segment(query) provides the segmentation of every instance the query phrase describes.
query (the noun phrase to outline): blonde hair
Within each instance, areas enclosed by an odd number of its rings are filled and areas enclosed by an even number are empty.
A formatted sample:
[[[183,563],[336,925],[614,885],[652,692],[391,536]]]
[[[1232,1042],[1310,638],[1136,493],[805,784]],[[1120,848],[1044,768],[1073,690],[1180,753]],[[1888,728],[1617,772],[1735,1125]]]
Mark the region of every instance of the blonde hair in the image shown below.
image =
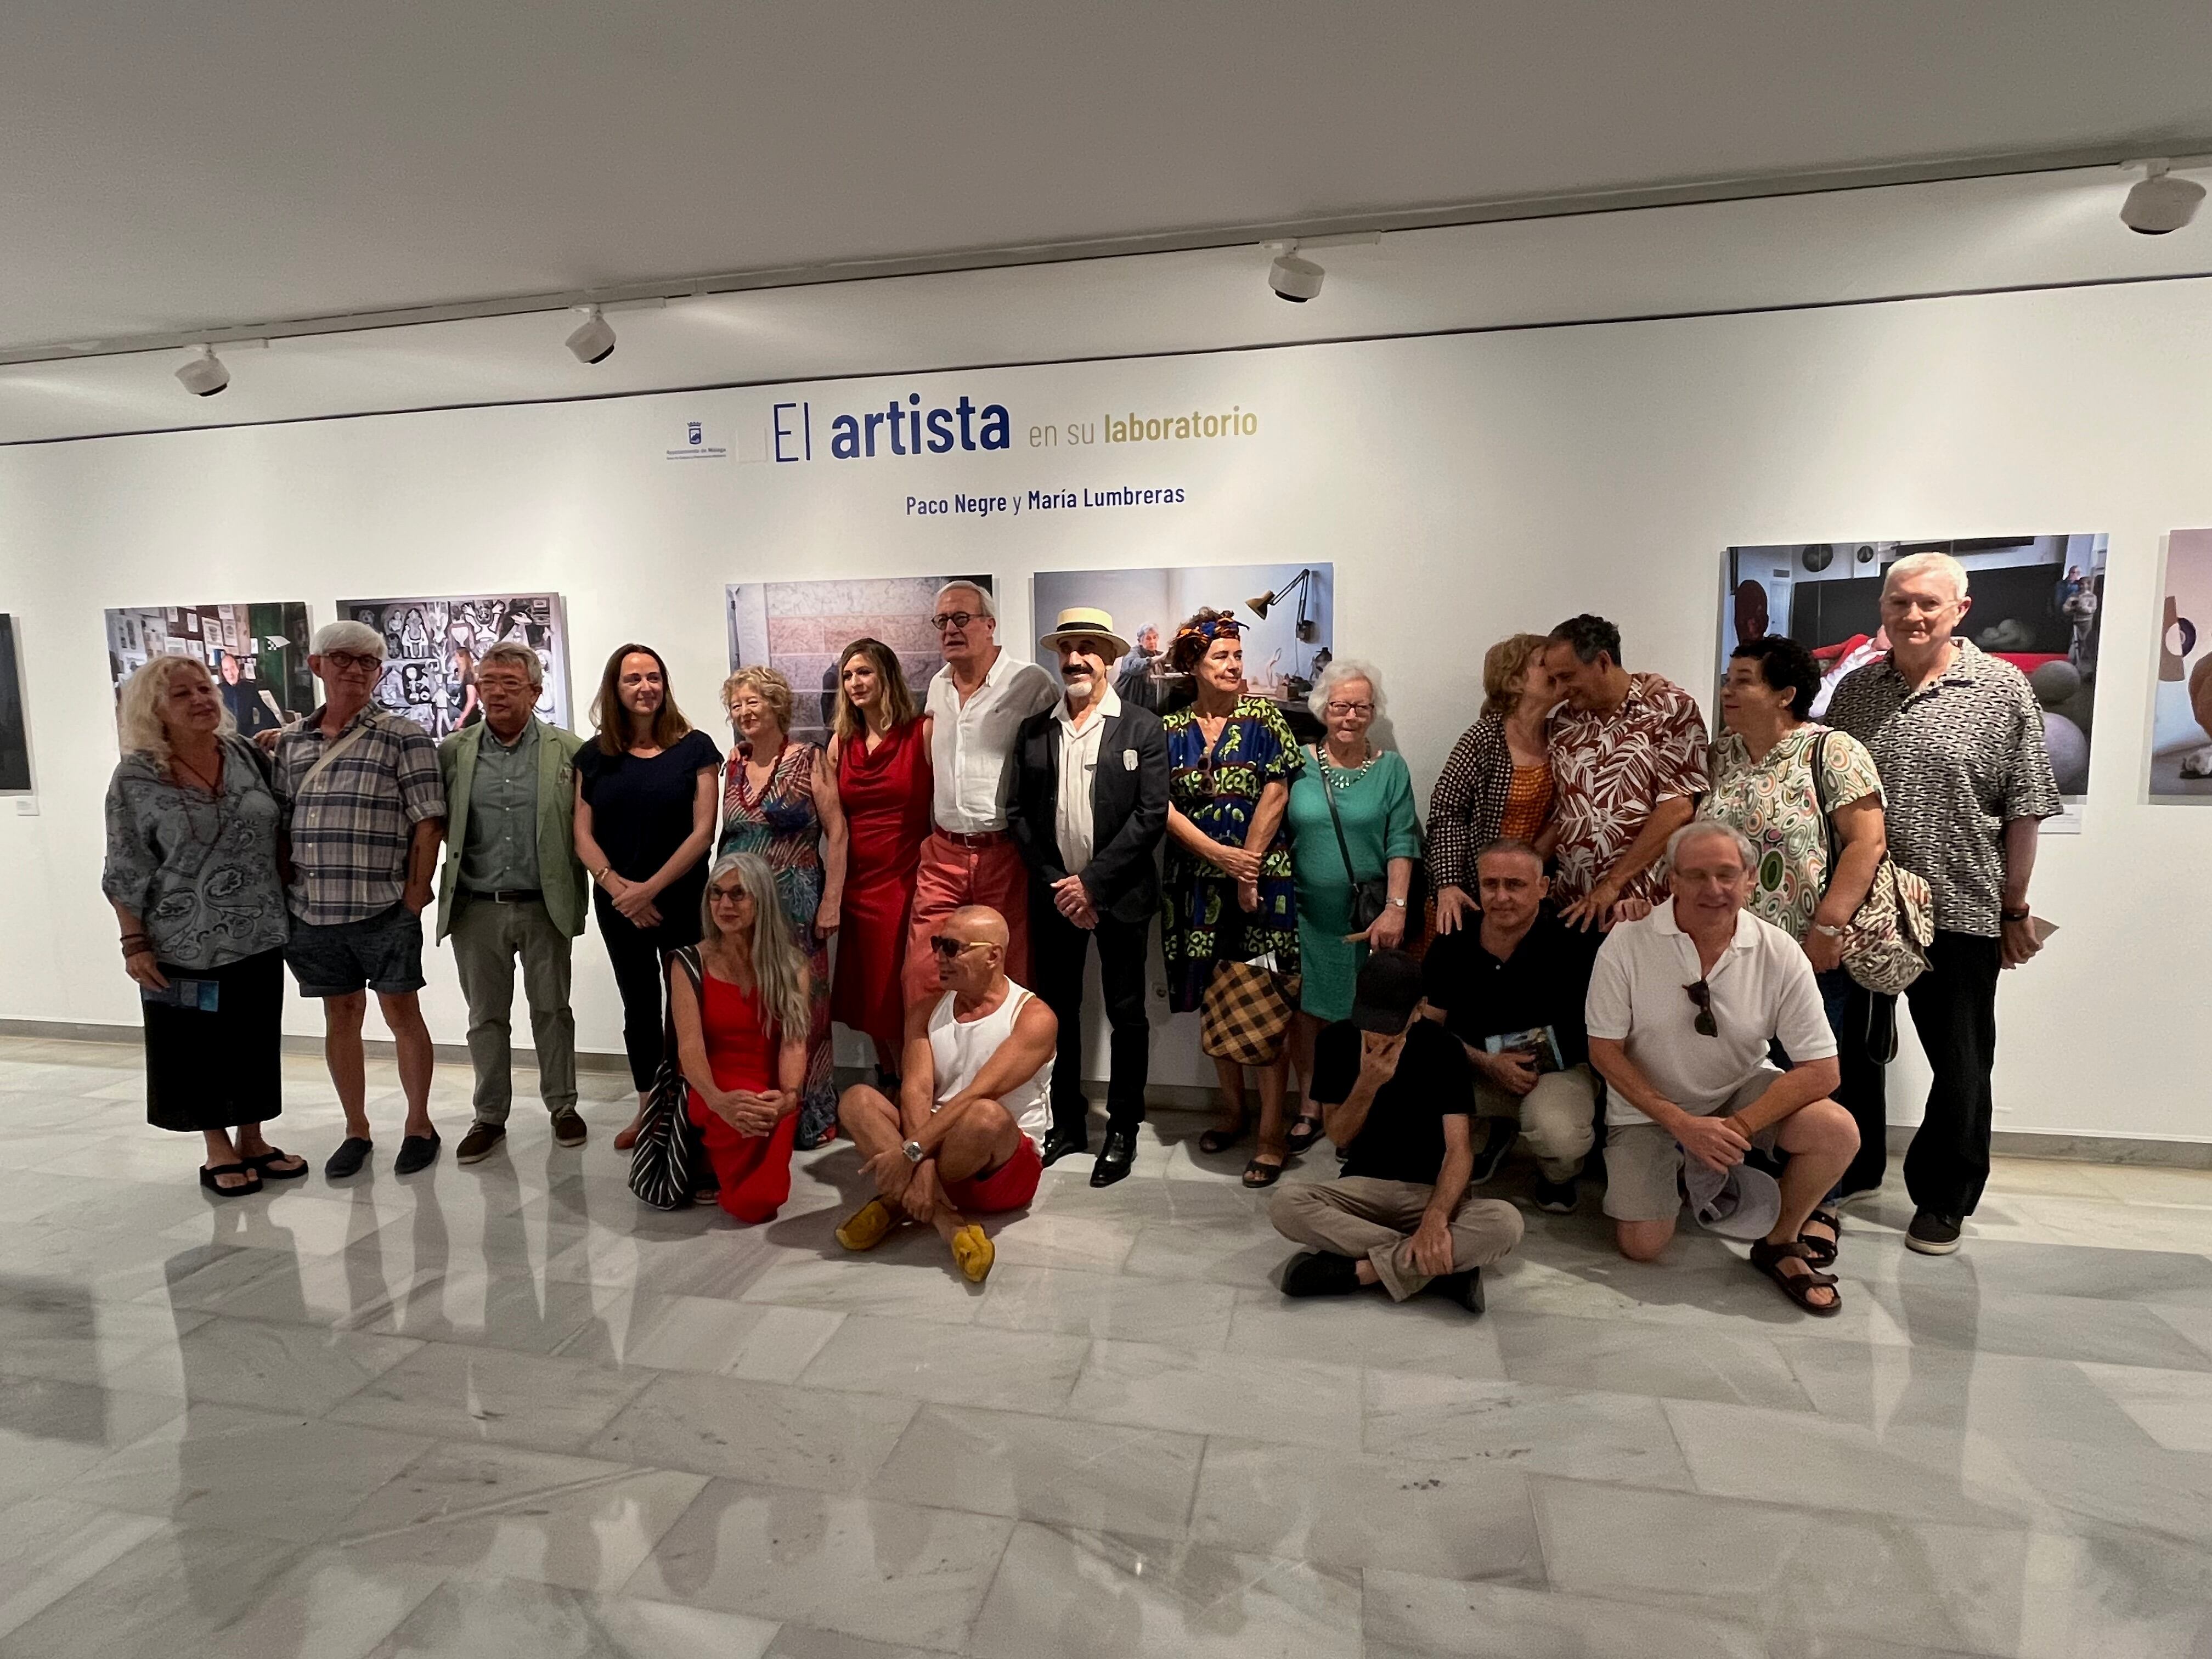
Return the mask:
[[[153,657],[131,674],[121,690],[118,711],[118,736],[124,753],[145,755],[160,769],[167,771],[172,758],[171,746],[161,712],[167,695],[169,682],[180,672],[195,671],[212,686],[215,681],[206,665],[186,655],[166,654]],[[222,734],[235,732],[235,722],[226,703],[218,728]]]
[[[1519,698],[1516,683],[1524,676],[1531,662],[1543,653],[1548,642],[1544,636],[1525,632],[1511,635],[1492,645],[1485,654],[1483,664],[1484,702],[1480,713],[1485,716],[1510,714]]]
[[[793,690],[787,677],[774,667],[756,665],[740,667],[729,675],[722,686],[721,701],[726,715],[731,701],[739,690],[748,686],[754,688],[773,712],[780,727],[787,734],[791,728],[793,707]]]
[[[734,873],[752,902],[754,913],[750,958],[755,999],[780,1024],[785,1039],[807,1033],[812,1013],[805,957],[794,939],[773,872],[766,860],[753,853],[729,853],[714,861],[701,902],[702,948],[720,948],[726,936],[714,920],[712,890],[725,877]]]
[[[1968,574],[1962,563],[1952,555],[1935,550],[1928,550],[1907,555],[1893,562],[1884,573],[1881,592],[1886,595],[1894,580],[1933,571],[1948,577],[1954,584],[1955,599],[1965,599],[1968,593]]]
[[[892,729],[898,729],[919,716],[921,711],[907,681],[898,658],[890,647],[872,637],[862,637],[848,644],[839,656],[836,667],[838,683],[830,724],[834,734],[848,742],[864,741],[867,723],[842,686],[844,668],[856,657],[866,657],[878,676]]]

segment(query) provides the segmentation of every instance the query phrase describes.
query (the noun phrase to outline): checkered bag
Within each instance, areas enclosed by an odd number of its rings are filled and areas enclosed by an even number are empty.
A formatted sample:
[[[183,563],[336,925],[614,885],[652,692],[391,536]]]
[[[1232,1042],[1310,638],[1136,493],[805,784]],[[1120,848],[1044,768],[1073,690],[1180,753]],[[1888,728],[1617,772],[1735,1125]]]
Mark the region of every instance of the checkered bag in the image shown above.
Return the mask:
[[[1221,962],[1216,965],[1201,1001],[1200,1046],[1206,1054],[1244,1065],[1267,1066],[1279,1056],[1295,1009],[1300,981],[1297,975],[1285,976],[1256,963]]]

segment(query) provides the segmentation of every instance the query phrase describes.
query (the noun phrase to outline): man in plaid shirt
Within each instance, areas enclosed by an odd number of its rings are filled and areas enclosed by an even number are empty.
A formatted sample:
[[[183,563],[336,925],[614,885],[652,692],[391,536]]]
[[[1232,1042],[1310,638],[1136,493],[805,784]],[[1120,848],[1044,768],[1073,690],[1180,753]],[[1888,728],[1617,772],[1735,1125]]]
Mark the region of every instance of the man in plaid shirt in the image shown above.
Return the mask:
[[[327,624],[315,635],[309,663],[325,689],[326,703],[280,736],[274,753],[277,792],[287,814],[293,875],[287,896],[294,921],[286,955],[302,995],[324,1000],[326,1061],[346,1119],[347,1137],[325,1164],[326,1178],[339,1179],[356,1174],[372,1150],[362,1044],[368,990],[374,990],[394,1040],[407,1114],[395,1170],[408,1175],[434,1162],[441,1142],[427,1109],[434,1056],[416,994],[422,985],[421,913],[427,905],[447,808],[434,742],[419,726],[378,709],[371,701],[386,650],[381,635],[364,623],[345,621]]]

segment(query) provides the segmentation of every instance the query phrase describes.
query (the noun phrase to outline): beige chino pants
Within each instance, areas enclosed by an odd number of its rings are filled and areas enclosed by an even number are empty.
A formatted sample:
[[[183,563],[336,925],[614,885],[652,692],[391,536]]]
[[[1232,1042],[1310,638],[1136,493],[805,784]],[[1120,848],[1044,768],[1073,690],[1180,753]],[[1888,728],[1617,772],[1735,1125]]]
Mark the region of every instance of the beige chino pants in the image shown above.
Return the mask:
[[[476,1121],[504,1125],[509,1115],[512,1096],[511,1017],[518,957],[529,1010],[542,1097],[550,1115],[573,1109],[577,1101],[574,1016],[569,1003],[572,940],[551,921],[541,901],[504,903],[459,894],[449,937],[469,1013],[467,1039],[474,1074],[474,1114]]]
[[[1282,1188],[1269,1207],[1271,1222],[1284,1237],[1336,1255],[1368,1258],[1392,1299],[1402,1301],[1421,1291],[1429,1278],[1400,1263],[1407,1242],[1419,1227],[1435,1191],[1431,1185],[1346,1176],[1329,1182],[1304,1183]],[[1524,1227],[1520,1213],[1511,1203],[1464,1196],[1450,1224],[1454,1273],[1489,1265],[1504,1257],[1520,1240]]]
[[[1529,1141],[1546,1181],[1565,1182],[1578,1174],[1595,1142],[1595,1080],[1588,1065],[1578,1065],[1564,1071],[1543,1074],[1528,1095],[1518,1097],[1479,1077],[1474,1085],[1478,1119],[1518,1119],[1523,1136]]]

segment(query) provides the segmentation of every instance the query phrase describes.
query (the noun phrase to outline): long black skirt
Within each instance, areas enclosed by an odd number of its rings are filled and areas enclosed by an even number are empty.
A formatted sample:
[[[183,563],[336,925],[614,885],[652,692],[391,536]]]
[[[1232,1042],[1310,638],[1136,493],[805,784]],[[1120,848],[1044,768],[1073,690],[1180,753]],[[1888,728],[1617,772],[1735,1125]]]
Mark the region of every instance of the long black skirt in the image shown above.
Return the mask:
[[[179,981],[215,981],[219,987],[214,1010],[143,1001],[149,1125],[179,1133],[226,1128],[275,1119],[281,1114],[281,1019],[283,1000],[283,951],[280,947],[214,969],[189,969],[162,962],[160,969],[173,988]]]

